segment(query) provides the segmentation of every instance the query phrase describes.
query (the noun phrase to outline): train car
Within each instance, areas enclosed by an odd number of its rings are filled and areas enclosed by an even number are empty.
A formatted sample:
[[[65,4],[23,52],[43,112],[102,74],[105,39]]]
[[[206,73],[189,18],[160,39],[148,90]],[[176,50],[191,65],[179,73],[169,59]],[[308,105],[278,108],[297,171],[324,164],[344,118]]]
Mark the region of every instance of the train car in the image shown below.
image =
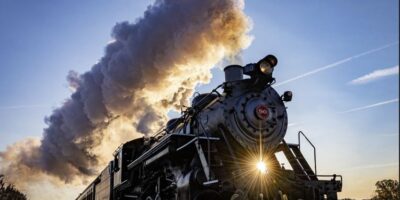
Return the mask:
[[[305,159],[301,151],[300,138],[306,139],[314,149],[314,162],[316,159],[314,146],[302,131],[298,133],[298,144],[287,143],[284,138],[287,131],[288,120],[286,103],[291,101],[293,94],[289,91],[280,94],[272,87],[275,79],[271,76],[278,61],[275,56],[268,55],[256,63],[251,63],[244,66],[232,65],[225,68],[225,82],[209,93],[201,94],[194,96],[191,107],[182,112],[182,117],[170,120],[162,131],[150,137],[139,138],[125,143],[114,152],[114,159],[110,163],[108,167],[109,174],[102,174],[77,198],[121,200],[126,199],[149,200],[243,200],[247,199],[252,200],[274,199],[278,200],[295,199],[318,200],[327,199],[332,200],[337,199],[337,193],[341,191],[343,178],[339,175],[317,175],[316,161],[313,169]],[[288,164],[283,166],[282,159]]]
[[[95,200],[110,200],[112,196],[113,175],[111,165],[110,163],[100,174],[97,178],[96,178],[94,187],[95,191]]]
[[[101,171],[100,175],[96,177],[94,181],[88,186],[86,188],[82,193],[80,193],[76,200],[108,200],[112,199],[112,195],[113,189],[112,190],[113,180],[113,173],[111,169],[112,165],[112,161],[106,168]]]
[[[79,195],[76,199],[77,200],[95,200],[95,195],[94,191],[95,191],[94,183],[92,183],[88,186],[87,186],[85,190],[81,193]]]

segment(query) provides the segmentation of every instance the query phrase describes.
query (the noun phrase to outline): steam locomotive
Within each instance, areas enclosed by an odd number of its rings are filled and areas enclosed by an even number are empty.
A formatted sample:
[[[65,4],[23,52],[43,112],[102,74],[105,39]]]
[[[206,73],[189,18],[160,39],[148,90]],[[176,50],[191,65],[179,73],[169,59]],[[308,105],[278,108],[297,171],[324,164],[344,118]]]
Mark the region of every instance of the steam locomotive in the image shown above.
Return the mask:
[[[151,137],[144,137],[127,142],[118,148],[114,154],[114,158],[94,181],[75,199],[80,200],[119,200],[126,199],[149,200],[238,200],[250,199],[254,200],[271,199],[337,199],[337,193],[341,191],[343,178],[339,175],[316,175],[316,164],[314,169],[308,164],[300,150],[300,138],[308,139],[303,133],[299,131],[299,144],[287,144],[284,139],[288,123],[286,108],[284,103],[292,100],[292,92],[287,91],[280,95],[270,86],[276,81],[271,75],[278,61],[274,55],[268,55],[256,63],[248,64],[244,66],[234,65],[227,66],[224,70],[225,74],[225,82],[209,93],[196,95],[193,99],[191,107],[182,112],[181,117],[169,120],[163,130]],[[281,162],[282,158],[287,163],[286,167]],[[245,74],[248,78],[244,79]]]

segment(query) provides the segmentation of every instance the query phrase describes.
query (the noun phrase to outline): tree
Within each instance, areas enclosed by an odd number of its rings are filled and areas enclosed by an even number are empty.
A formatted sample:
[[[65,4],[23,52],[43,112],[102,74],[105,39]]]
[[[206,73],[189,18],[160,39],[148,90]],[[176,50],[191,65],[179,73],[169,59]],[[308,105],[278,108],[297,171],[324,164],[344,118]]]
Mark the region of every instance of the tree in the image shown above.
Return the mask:
[[[4,175],[1,175],[0,173],[0,200],[25,200],[27,199],[25,195],[17,190],[12,184],[6,184],[4,180]]]
[[[385,180],[377,181],[375,185],[376,186],[375,195],[372,199],[373,200],[400,200],[400,194],[399,196],[400,188],[398,180],[386,179]]]

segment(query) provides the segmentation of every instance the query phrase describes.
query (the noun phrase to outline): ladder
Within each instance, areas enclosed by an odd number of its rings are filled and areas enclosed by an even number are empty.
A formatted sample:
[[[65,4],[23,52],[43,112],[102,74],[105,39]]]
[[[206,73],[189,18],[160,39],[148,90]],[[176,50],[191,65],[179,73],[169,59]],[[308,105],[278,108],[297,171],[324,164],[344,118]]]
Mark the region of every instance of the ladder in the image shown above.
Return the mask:
[[[311,142],[304,134],[301,130],[298,133],[298,144],[287,144],[284,139],[278,148],[279,151],[283,151],[283,152],[290,164],[294,171],[301,179],[306,180],[318,180],[316,174],[317,170],[316,165],[316,152],[315,147]],[[314,150],[314,172],[311,167],[306,160],[301,152],[300,147],[301,141],[300,139],[302,135],[309,143],[313,148]]]

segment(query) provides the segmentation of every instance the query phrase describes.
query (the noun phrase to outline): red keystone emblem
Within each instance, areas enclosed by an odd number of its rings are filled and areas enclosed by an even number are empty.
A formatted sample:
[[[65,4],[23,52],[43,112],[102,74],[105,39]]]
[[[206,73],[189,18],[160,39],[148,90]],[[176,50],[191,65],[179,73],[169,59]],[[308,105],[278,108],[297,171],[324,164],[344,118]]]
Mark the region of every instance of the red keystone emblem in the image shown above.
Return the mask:
[[[258,105],[255,110],[257,112],[255,112],[257,117],[260,119],[264,120],[267,119],[269,114],[267,106],[263,105]]]

